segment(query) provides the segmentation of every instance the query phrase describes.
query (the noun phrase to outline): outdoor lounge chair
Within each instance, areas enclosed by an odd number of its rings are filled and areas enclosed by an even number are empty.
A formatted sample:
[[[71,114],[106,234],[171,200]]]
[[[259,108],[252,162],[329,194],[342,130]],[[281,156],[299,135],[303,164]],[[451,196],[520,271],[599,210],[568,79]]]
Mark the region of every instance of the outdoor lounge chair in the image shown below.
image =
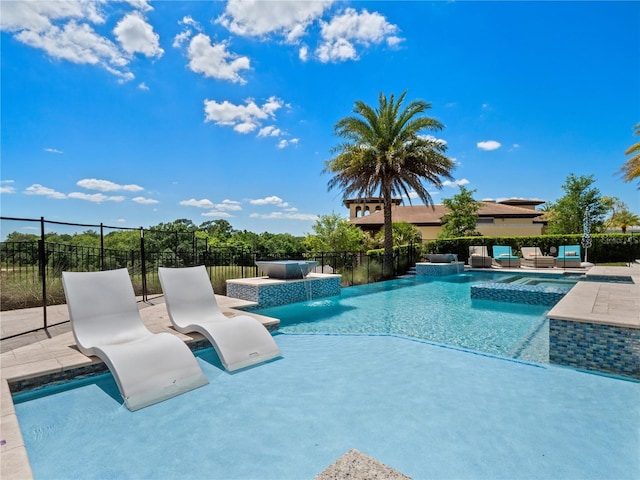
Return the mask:
[[[555,257],[551,256],[547,256],[543,255],[539,247],[522,247],[521,250],[523,255],[522,262],[522,267],[539,268],[547,268],[555,266]]]
[[[510,246],[506,246],[495,245],[493,248],[493,258],[500,266],[505,267],[517,268],[521,265],[519,257],[513,254]]]
[[[85,355],[99,357],[108,367],[128,408],[134,411],[207,384],[208,382],[189,347],[180,339],[168,332],[154,333],[148,330],[141,319],[127,268],[100,272],[62,272],[62,279],[74,337],[79,350]]]
[[[218,306],[208,274],[204,266],[181,268],[166,268],[160,267],[158,271],[170,319],[174,327],[181,333],[198,332],[208,339],[217,353],[225,369],[232,371],[267,361],[280,356],[281,353],[271,334],[259,321],[249,315],[225,316]]]
[[[489,256],[488,251],[486,246],[469,246],[469,262],[470,267],[475,268],[491,268],[493,259]]]
[[[573,268],[581,266],[581,250],[580,245],[572,245],[570,246],[560,246],[558,251],[558,255],[555,260],[555,266],[561,268]]]

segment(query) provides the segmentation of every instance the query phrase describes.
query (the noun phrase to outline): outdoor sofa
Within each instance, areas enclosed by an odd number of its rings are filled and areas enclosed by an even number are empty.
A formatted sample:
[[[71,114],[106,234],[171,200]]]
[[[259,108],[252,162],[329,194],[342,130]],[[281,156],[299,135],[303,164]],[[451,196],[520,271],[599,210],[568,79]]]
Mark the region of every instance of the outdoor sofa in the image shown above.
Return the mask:
[[[575,268],[581,266],[581,250],[580,245],[576,245],[564,246],[559,246],[558,255],[555,260],[555,266],[559,268]]]

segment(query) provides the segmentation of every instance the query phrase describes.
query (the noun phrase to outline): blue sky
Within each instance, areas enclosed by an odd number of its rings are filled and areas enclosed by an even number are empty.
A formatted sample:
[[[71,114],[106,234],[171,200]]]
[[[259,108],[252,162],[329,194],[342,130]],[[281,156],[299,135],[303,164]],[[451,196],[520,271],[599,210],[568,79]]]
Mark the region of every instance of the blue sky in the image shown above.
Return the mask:
[[[446,126],[434,135],[447,143],[447,155],[456,160],[455,180],[439,191],[429,187],[435,204],[458,193],[460,183],[476,191],[475,199],[532,198],[553,202],[563,195],[562,185],[569,174],[594,175],[601,194],[620,197],[635,214],[640,214],[640,192],[635,184],[623,183],[617,172],[627,158],[623,151],[637,141],[632,128],[640,119],[640,2],[309,2],[248,1],[120,2],[87,1],[83,2],[1,2],[1,213],[5,216],[130,227],[146,227],[186,217],[196,223],[225,218],[235,229],[299,235],[310,233],[317,216],[335,212],[347,217],[340,190],[327,191],[328,176],[321,172],[339,139],[332,134],[336,121],[350,114],[356,99],[375,105],[380,92],[399,94],[406,90],[408,100],[421,99],[433,104],[429,114]],[[3,225],[3,232],[17,230],[15,222]]]

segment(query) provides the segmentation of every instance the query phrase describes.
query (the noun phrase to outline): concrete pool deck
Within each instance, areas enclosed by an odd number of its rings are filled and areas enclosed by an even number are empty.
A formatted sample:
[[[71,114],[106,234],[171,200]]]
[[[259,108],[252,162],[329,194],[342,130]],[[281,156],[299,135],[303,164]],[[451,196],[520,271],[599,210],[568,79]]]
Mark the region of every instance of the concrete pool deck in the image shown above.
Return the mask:
[[[59,323],[50,328],[48,334],[41,331],[2,341],[2,354],[0,358],[0,411],[1,417],[0,474],[3,478],[28,479],[33,477],[14,407],[9,384],[22,379],[36,377],[101,363],[100,359],[86,357],[77,350],[70,327],[68,320],[66,305],[48,308],[49,324]],[[640,263],[630,267],[592,267],[587,276],[630,277],[634,283],[581,282],[581,289],[573,289],[554,309],[558,308],[561,314],[576,321],[608,323],[614,325],[623,324],[632,328],[640,328]],[[155,297],[148,303],[139,303],[141,316],[148,328],[154,332],[166,331],[176,335],[187,343],[197,342],[203,339],[197,334],[183,335],[171,328],[163,297]],[[42,325],[42,308],[0,313],[0,324],[3,336],[19,331],[16,324],[23,329],[26,323],[36,328]],[[221,308],[228,313],[233,313],[233,309],[250,303],[240,300],[217,296]],[[540,271],[550,273],[548,268]],[[268,323],[267,317],[260,317]]]

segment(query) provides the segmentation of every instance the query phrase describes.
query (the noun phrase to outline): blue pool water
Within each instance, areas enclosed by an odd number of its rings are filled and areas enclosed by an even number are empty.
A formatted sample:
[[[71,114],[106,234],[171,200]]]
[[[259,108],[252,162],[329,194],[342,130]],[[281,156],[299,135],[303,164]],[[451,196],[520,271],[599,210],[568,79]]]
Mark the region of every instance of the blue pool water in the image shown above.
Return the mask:
[[[197,352],[197,359],[210,383],[206,386],[133,413],[124,407],[112,376],[108,374],[14,396],[15,407],[36,480],[65,478],[218,479],[311,479],[352,448],[359,450],[414,478],[508,479],[636,479],[640,477],[640,384],[546,364],[506,358],[535,359],[546,354],[545,307],[469,299],[470,284],[500,277],[482,273],[435,280],[406,279],[345,289],[341,296],[259,311],[282,319],[281,333],[274,335],[284,357],[260,366],[232,373],[225,372],[212,348]]]
[[[458,346],[494,354],[541,362],[548,362],[548,325],[545,318],[550,306],[507,303],[487,300],[471,300],[470,285],[506,278],[510,276],[482,273],[468,273],[445,277],[421,277],[388,281],[343,289],[340,296],[324,298],[280,306],[254,310],[256,313],[280,319],[279,331],[286,333],[357,333],[398,334],[445,344]]]
[[[212,348],[199,353],[198,361],[211,384],[133,413],[123,407],[111,374],[72,384],[62,391],[47,390],[48,396],[20,395],[15,407],[36,480],[45,479],[135,478],[142,479],[311,479],[353,447],[415,479],[637,479],[640,475],[640,384],[547,365],[533,364],[387,335],[275,335],[284,357],[260,366],[230,374],[222,369]]]

